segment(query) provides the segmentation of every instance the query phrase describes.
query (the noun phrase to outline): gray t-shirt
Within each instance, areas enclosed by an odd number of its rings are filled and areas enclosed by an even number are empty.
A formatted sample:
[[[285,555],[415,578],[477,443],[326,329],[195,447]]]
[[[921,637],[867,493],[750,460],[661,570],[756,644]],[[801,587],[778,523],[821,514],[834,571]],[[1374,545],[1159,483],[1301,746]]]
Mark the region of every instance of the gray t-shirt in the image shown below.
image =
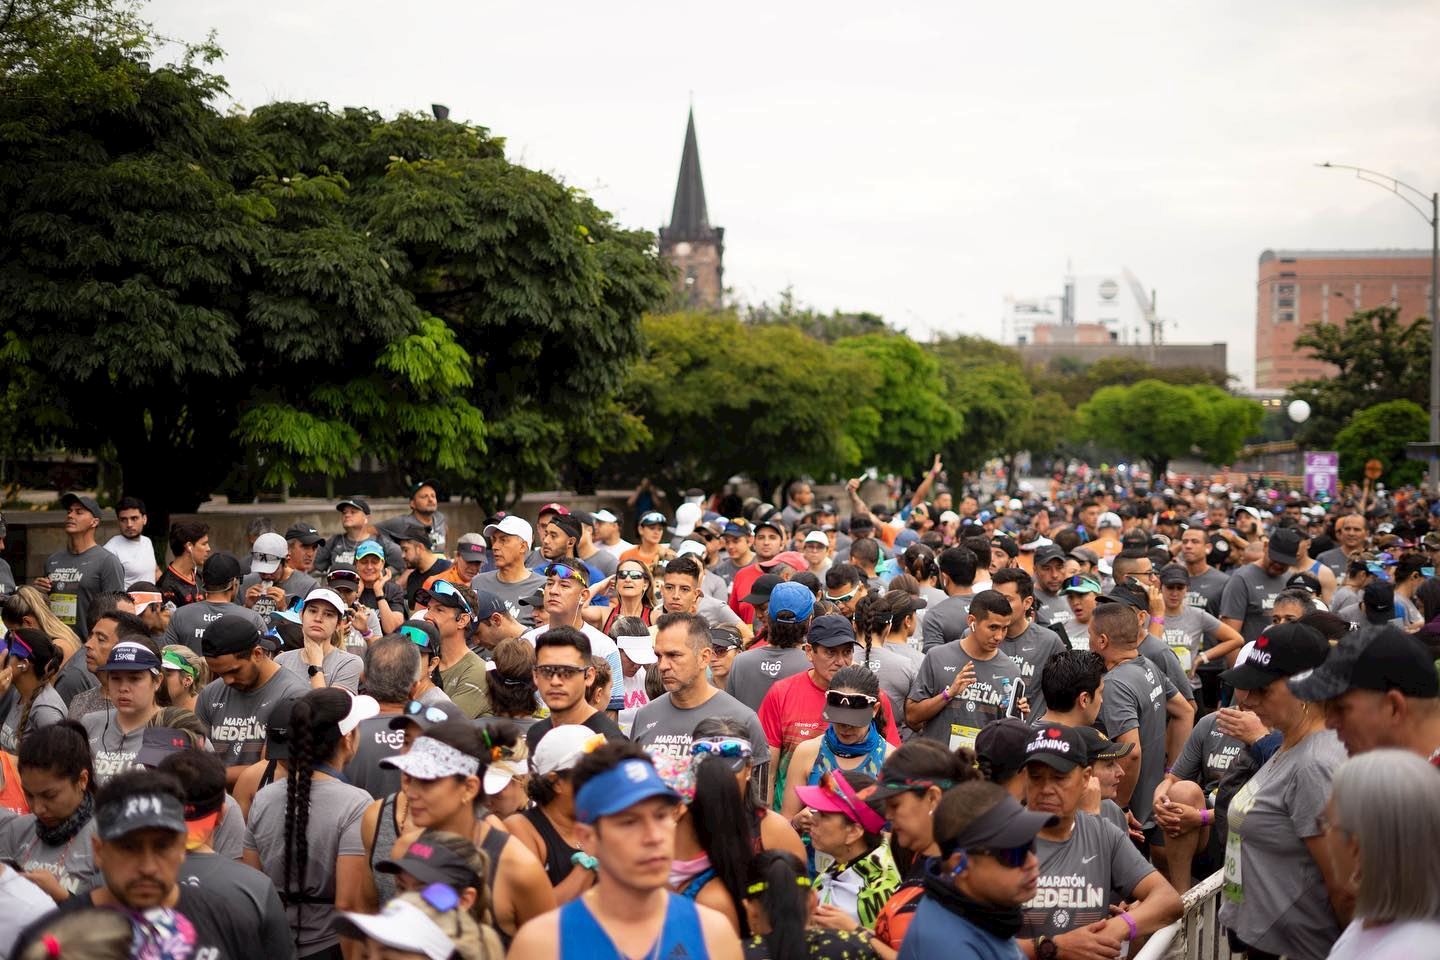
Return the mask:
[[[8,562],[0,557],[0,599],[17,592],[17,585],[13,575],[13,572]]]
[[[86,689],[76,695],[68,704],[67,713],[69,719],[79,721],[92,712],[103,710],[109,708],[109,702],[101,688],[97,685]]]
[[[590,557],[582,558],[584,562],[592,569],[607,577],[615,575],[618,565],[618,556],[602,549],[598,549]]]
[[[945,705],[943,709],[927,722],[919,736],[936,741],[952,750],[962,746],[973,750],[975,738],[983,727],[1004,715],[1014,684],[1020,677],[1020,671],[1011,658],[1000,651],[987,661],[974,660],[958,642],[945,644],[927,652],[908,694],[908,700],[921,701],[929,699],[948,687],[967,663],[975,663],[975,680],[968,688]]]
[[[1315,558],[1318,562],[1330,568],[1338,580],[1343,580],[1348,572],[1349,559],[1341,547],[1337,546],[1322,553]]]
[[[19,730],[24,704],[19,696],[13,699],[11,707],[0,726],[0,750],[16,754],[19,741],[23,736],[66,719],[68,707],[52,686],[46,686],[36,692],[22,735]]]
[[[1314,732],[1292,748],[1275,753],[1231,801],[1228,808],[1229,838],[1226,848],[1225,894],[1219,918],[1251,947],[1298,960],[1324,960],[1340,932],[1321,872],[1304,841],[1323,834],[1320,818],[1328,799],[1334,770],[1346,759],[1346,751],[1332,730]]]
[[[61,886],[73,895],[88,890],[101,879],[93,858],[92,838],[95,831],[95,820],[93,816],[69,842],[53,847],[41,841],[36,832],[37,818],[32,814],[11,818],[0,825],[0,859],[12,860],[19,865],[21,872],[44,871],[56,876]]]
[[[498,570],[483,572],[472,579],[471,588],[475,591],[487,591],[493,594],[503,602],[512,617],[528,627],[534,627],[533,609],[527,605],[521,605],[519,601],[532,595],[535,591],[544,587],[546,579],[542,574],[527,569],[525,578],[513,583],[502,581]]]
[[[205,890],[229,905],[241,927],[256,936],[256,955],[274,960],[287,960],[294,955],[294,946],[284,907],[272,881],[265,874],[215,853],[190,851],[182,862],[178,877],[181,883]]]
[[[1081,812],[1076,814],[1074,827],[1069,839],[1063,843],[1036,837],[1036,854],[1039,860],[1039,873],[1035,895],[1023,908],[1024,923],[1020,938],[1053,937],[1109,918],[1109,906],[1133,899],[1134,888],[1155,870],[1136,849],[1125,832],[1101,817]]]
[[[1186,671],[1182,667],[1177,655],[1162,639],[1147,632],[1139,646],[1139,651],[1143,657],[1159,668],[1164,674],[1174,692],[1180,692],[1187,700],[1194,701],[1192,682]]]
[[[1220,605],[1225,587],[1231,575],[1209,566],[1203,574],[1191,574],[1186,599],[1187,606],[1202,608],[1213,616],[1219,616]]]
[[[135,766],[135,759],[142,745],[145,728],[143,724],[126,733],[120,727],[117,712],[113,706],[105,710],[92,712],[83,717],[81,721],[88,734],[97,784],[103,785],[110,778]]]
[[[1164,674],[1144,657],[1138,657],[1112,667],[1105,675],[1102,705],[1096,723],[1111,740],[1138,729],[1141,753],[1139,777],[1130,799],[1131,812],[1145,828],[1153,827],[1152,808],[1154,791],[1164,776],[1166,756],[1167,695]]]
[[[1101,808],[1098,815],[1101,819],[1111,823],[1128,836],[1129,832],[1129,825],[1124,810],[1111,799],[1101,799]]]
[[[1290,575],[1288,571],[1276,577],[1268,576],[1257,564],[1249,563],[1237,568],[1226,585],[1222,596],[1219,616],[1224,619],[1242,620],[1241,632],[1246,642],[1255,640],[1264,629],[1271,624],[1271,612],[1276,596],[1285,589],[1285,585]]]
[[[1074,618],[1066,597],[1061,594],[1049,594],[1036,585],[1033,592],[1037,608],[1044,621],[1051,624],[1062,625],[1066,624]]]
[[[864,659],[863,646],[856,647],[857,662],[864,662],[876,675],[882,692],[889,698],[893,708],[902,712],[896,718],[902,738],[907,738],[912,731],[904,724],[903,715],[904,705],[923,659],[923,653],[905,644],[884,644],[872,646],[868,660]]]
[[[969,609],[973,596],[968,594],[948,597],[943,601],[927,608],[922,629],[922,650],[927,654],[934,648],[948,642],[959,639],[968,629]]]
[[[1177,778],[1194,782],[1200,785],[1204,793],[1213,800],[1212,793],[1229,770],[1234,760],[1245,748],[1245,744],[1236,738],[1223,734],[1216,726],[1218,713],[1211,712],[1197,721],[1171,770]]]
[[[286,579],[274,583],[284,591],[288,603],[297,598],[302,599],[318,586],[317,581],[308,574],[292,569]],[[261,596],[253,608],[254,612],[264,617],[275,611],[276,603],[267,596]],[[251,586],[261,582],[259,574],[251,573],[242,578],[238,592],[238,597],[243,599]]]
[[[49,601],[51,612],[64,623],[73,628],[82,641],[89,636],[88,608],[95,594],[124,590],[125,576],[122,564],[116,556],[97,544],[81,554],[72,554],[67,547],[48,556],[45,566],[45,575],[51,582]]]
[[[726,682],[726,692],[754,712],[758,710],[767,692],[777,681],[810,669],[810,660],[801,647],[779,648],[768,645],[739,653],[732,663],[731,670]]]
[[[704,619],[711,628],[727,624],[737,624],[743,622],[739,616],[724,602],[707,595],[702,595],[698,603],[696,612]]]
[[[197,653],[203,653],[202,640],[208,625],[224,615],[240,615],[250,620],[262,634],[268,628],[261,616],[251,609],[231,602],[216,602],[203,600],[178,608],[172,615],[163,637],[163,645],[178,644],[187,646]]]
[[[1000,652],[1010,657],[1019,669],[1021,678],[1025,684],[1024,697],[1028,700],[1032,715],[1039,715],[1044,712],[1045,706],[1042,688],[1042,679],[1045,665],[1051,657],[1065,649],[1064,645],[1052,629],[1038,626],[1032,622],[1023,633],[1013,639],[1008,638],[1001,643]]]
[[[98,681],[88,668],[84,651],[80,650],[66,660],[56,677],[53,687],[67,705],[72,703],[79,694],[98,687]]]
[[[217,855],[237,862],[242,859],[246,841],[249,837],[249,830],[245,820],[244,813],[233,796],[227,793],[225,800],[225,812],[212,836],[210,845]]]
[[[343,531],[331,537],[320,545],[317,551],[312,571],[319,573],[328,572],[335,564],[347,564],[354,565],[356,548],[367,539],[373,539],[380,544],[384,553],[384,564],[392,570],[399,571],[405,569],[402,554],[397,544],[383,533],[377,530],[375,537],[363,537],[359,540],[351,541]]]
[[[1189,671],[1196,668],[1198,655],[1222,623],[1202,607],[1185,604],[1179,613],[1173,615],[1167,614],[1163,625],[1164,643],[1176,657],[1182,670]],[[1190,686],[1199,687],[1198,679],[1190,682]]]
[[[403,753],[405,734],[403,729],[390,730],[390,721],[396,718],[396,714],[386,714],[362,721],[357,730],[357,748],[354,756],[343,772],[352,785],[367,791],[374,799],[381,799],[400,790],[401,775],[399,770],[380,766],[381,760]]]
[[[366,856],[361,830],[362,815],[373,798],[365,790],[336,780],[317,778],[311,782],[307,828],[308,854],[303,888],[296,886],[294,893],[330,903],[296,903],[286,909],[299,956],[305,956],[337,945],[339,937],[331,928],[337,912],[333,904],[338,856]],[[285,828],[288,783],[281,781],[267,785],[256,794],[249,811],[252,834],[246,848],[257,852],[263,870],[278,889],[284,884]]]
[[[1073,650],[1089,650],[1088,624],[1073,619],[1063,625]]]
[[[300,679],[292,672],[281,668],[261,686],[247,691],[226,685],[222,679],[213,680],[203,688],[197,699],[195,714],[210,729],[209,738],[217,755],[228,765],[248,765],[259,761],[266,734],[266,725],[271,712],[282,702],[304,696],[310,688],[307,680]]]
[[[708,700],[695,708],[683,709],[672,704],[668,692],[637,710],[632,730],[634,741],[653,755],[685,756],[689,754],[693,730],[701,721],[714,717],[722,717],[740,722],[747,728],[752,750],[751,764],[757,766],[770,760],[769,746],[757,714],[732,696],[717,690]]]
[[[713,570],[707,569],[703,574],[701,590],[704,594],[723,603],[727,603],[729,585],[725,579],[716,574]]]
[[[329,687],[341,687],[354,694],[359,692],[364,662],[360,656],[330,646],[322,659],[321,670]],[[309,688],[309,666],[304,659],[304,651],[299,648],[282,653],[275,657],[276,663],[297,677]]]

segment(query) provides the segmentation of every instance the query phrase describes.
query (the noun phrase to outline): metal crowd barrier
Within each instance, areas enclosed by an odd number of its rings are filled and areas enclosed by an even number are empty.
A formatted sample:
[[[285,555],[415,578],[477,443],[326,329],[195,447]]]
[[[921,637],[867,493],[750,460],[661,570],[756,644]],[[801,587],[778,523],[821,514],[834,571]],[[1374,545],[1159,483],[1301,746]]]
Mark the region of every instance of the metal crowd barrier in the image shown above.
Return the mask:
[[[1228,941],[1218,919],[1223,887],[1223,871],[1218,871],[1185,893],[1182,898],[1183,912],[1179,920],[1153,934],[1134,960],[1243,960],[1242,955],[1230,952]]]

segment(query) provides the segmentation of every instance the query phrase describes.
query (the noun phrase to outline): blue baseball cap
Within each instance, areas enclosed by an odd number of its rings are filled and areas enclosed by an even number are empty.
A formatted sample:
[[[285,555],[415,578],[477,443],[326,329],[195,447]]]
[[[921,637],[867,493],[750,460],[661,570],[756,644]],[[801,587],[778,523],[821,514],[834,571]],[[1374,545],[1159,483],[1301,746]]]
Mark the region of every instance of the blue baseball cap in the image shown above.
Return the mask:
[[[752,535],[753,531],[749,523],[742,519],[734,518],[727,521],[722,531],[722,536],[744,537]]]
[[[623,761],[616,767],[588,780],[575,796],[575,815],[578,822],[593,825],[599,818],[619,813],[643,801],[656,797],[662,797],[678,805],[682,798],[663,781],[650,760],[631,758]]]
[[[769,602],[769,612],[771,617],[777,620],[805,621],[813,614],[815,599],[813,593],[802,584],[791,581],[785,581],[775,585],[771,592]]]
[[[378,556],[383,560],[385,557],[385,552],[382,546],[376,540],[365,540],[355,549],[354,558],[356,561],[366,556]]]

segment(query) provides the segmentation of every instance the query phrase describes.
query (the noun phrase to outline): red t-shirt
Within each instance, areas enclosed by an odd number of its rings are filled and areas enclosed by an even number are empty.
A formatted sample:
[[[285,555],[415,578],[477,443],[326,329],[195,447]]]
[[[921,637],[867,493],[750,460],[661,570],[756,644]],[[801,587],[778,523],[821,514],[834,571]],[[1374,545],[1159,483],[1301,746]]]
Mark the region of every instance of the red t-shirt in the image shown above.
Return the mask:
[[[754,624],[756,610],[754,606],[740,601],[749,594],[754,583],[764,573],[756,561],[738,570],[733,579],[727,602],[734,612],[747,624]]]
[[[772,685],[762,701],[758,715],[773,753],[778,753],[778,761],[771,767],[775,772],[772,779],[776,786],[774,808],[778,810],[783,795],[790,756],[799,744],[822,734],[828,725],[823,715],[827,691],[816,684],[809,669],[781,680]],[[879,694],[886,725],[886,739],[894,746],[900,746],[899,734],[889,699],[883,691]]]

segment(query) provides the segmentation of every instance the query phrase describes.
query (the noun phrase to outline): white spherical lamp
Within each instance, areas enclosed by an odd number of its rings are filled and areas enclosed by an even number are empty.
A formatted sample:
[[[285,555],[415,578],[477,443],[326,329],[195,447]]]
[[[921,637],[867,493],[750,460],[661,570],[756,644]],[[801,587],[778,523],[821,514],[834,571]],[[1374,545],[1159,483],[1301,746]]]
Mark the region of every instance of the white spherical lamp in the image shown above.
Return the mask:
[[[1309,403],[1302,399],[1297,399],[1290,402],[1287,408],[1287,413],[1290,419],[1295,423],[1304,423],[1309,417],[1311,413],[1311,407]]]

